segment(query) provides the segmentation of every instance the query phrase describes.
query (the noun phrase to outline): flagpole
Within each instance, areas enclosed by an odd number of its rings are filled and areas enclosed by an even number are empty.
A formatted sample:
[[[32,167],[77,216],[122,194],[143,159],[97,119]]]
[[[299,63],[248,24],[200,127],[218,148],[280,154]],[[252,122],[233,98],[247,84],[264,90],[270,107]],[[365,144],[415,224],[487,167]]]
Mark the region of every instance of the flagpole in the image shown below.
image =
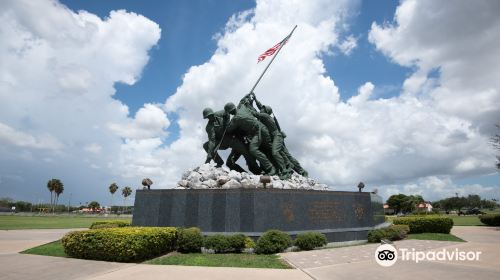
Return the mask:
[[[252,93],[253,91],[256,87],[271,64],[277,56],[284,45],[284,44],[280,46],[280,47],[276,53],[272,58],[262,73],[259,77],[258,79],[252,88],[249,93]],[[291,32],[286,38],[287,42],[289,40],[297,27],[297,25],[295,25],[295,26]]]
[[[279,47],[279,48],[276,53],[272,58],[264,70],[261,74],[249,93],[252,93],[271,64],[277,56],[282,48],[283,48],[284,44]],[[225,128],[221,139],[215,148],[214,153],[211,158],[214,159],[215,155],[216,155],[218,150],[224,139],[226,133],[227,127],[230,125],[228,124]],[[286,41],[288,41],[291,37],[297,27],[297,25],[295,25],[295,26],[287,37],[285,37]],[[278,130],[281,131],[281,129],[277,120],[275,116],[273,116],[277,126]],[[232,121],[231,119],[230,122]]]

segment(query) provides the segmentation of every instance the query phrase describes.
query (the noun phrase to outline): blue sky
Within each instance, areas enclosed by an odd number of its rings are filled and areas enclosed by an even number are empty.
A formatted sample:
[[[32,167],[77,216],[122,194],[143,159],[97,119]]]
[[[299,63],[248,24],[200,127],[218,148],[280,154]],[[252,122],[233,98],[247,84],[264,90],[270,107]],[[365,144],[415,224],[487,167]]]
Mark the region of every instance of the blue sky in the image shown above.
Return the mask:
[[[272,106],[288,136],[286,145],[316,179],[340,190],[351,189],[361,180],[370,188],[378,188],[384,197],[400,192],[421,194],[431,200],[452,194],[476,193],[499,198],[500,177],[494,167],[495,157],[488,140],[500,118],[500,86],[494,73],[499,73],[500,27],[495,19],[500,7],[493,1],[458,1],[454,9],[431,0],[377,1],[228,1],[100,1],[44,0],[33,2],[20,0],[0,3],[0,42],[7,42],[0,55],[5,59],[0,84],[0,143],[0,195],[29,200],[52,176],[63,179],[69,192],[85,201],[99,197],[106,202],[106,187],[112,182],[137,188],[141,178],[150,176],[158,188],[174,187],[183,172],[203,162],[204,122],[199,112],[206,106],[222,107],[226,101],[236,102],[254,81],[264,66],[255,62],[259,54],[276,43],[297,23],[298,29],[257,89],[264,102]],[[460,21],[466,14],[468,22]]]

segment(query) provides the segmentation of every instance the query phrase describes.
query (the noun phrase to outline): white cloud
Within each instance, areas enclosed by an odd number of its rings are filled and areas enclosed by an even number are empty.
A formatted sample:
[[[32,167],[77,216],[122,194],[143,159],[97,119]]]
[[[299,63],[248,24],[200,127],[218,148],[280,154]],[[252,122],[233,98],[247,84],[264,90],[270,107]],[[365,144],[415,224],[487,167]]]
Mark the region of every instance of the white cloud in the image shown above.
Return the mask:
[[[401,65],[416,68],[415,73],[405,81],[405,94],[419,94],[423,92],[430,96],[430,100],[438,111],[472,121],[473,126],[488,134],[495,130],[494,124],[500,120],[500,82],[498,78],[500,71],[500,49],[496,47],[500,44],[500,23],[498,16],[500,5],[498,1],[481,0],[477,1],[458,0],[451,6],[439,1],[422,1],[408,0],[401,3],[395,14],[394,22],[381,25],[373,22],[369,37],[370,41],[381,51],[395,62]],[[437,68],[439,73],[439,84],[424,90],[425,85],[435,82],[428,74]]]
[[[401,193],[408,194],[415,194],[422,195],[425,200],[433,201],[442,199],[447,197],[451,197],[456,195],[461,196],[466,196],[470,194],[477,194],[484,198],[490,199],[496,197],[497,197],[496,188],[497,190],[500,186],[497,185],[493,186],[485,186],[478,184],[469,184],[459,185],[455,184],[449,176],[431,176],[420,178],[417,180],[400,185],[389,185],[381,187],[382,192],[381,195],[386,198],[386,199],[392,195]]]
[[[42,187],[50,177],[61,178],[67,187],[66,192],[73,192],[74,197],[95,198],[97,193],[105,194],[106,190],[101,187],[119,175],[117,168],[103,168],[103,166],[118,167],[120,149],[123,140],[108,129],[107,124],[112,123],[120,127],[133,126],[132,133],[158,136],[160,126],[167,127],[169,121],[161,118],[166,116],[158,108],[148,104],[136,114],[136,120],[128,119],[128,107],[111,97],[115,94],[114,83],[134,84],[140,77],[141,72],[149,58],[148,52],[160,39],[160,29],[158,25],[143,16],[121,10],[112,12],[104,20],[86,11],[73,12],[56,1],[7,1],[0,2],[0,105],[0,141],[10,144],[12,148],[0,145],[0,175],[13,174],[26,178],[26,183],[12,190],[8,180],[2,180],[2,195],[22,196],[32,199],[32,195],[39,193],[46,194]]]
[[[374,89],[374,85],[370,82],[366,82],[365,84],[358,88],[358,95],[352,97],[346,102],[349,104],[353,105],[357,105],[365,102],[369,99],[372,94]]]
[[[170,123],[166,115],[162,109],[155,105],[151,104],[145,104],[143,108],[141,108],[137,111],[134,119],[130,120],[126,123],[112,123],[108,124],[109,128],[115,133],[123,138],[134,139],[146,139],[166,135],[165,129],[167,129]]]
[[[61,149],[63,145],[59,141],[53,137],[49,135],[44,135],[37,137],[31,135],[20,131],[17,131],[11,127],[0,122],[0,141],[9,144],[21,147],[24,147],[42,149],[57,150]]]
[[[95,154],[99,154],[101,152],[102,148],[102,146],[96,143],[92,143],[88,145],[84,147],[84,149],[89,152]]]
[[[357,40],[354,36],[350,35],[341,43],[339,44],[339,48],[343,54],[349,56],[352,52],[357,46]]]

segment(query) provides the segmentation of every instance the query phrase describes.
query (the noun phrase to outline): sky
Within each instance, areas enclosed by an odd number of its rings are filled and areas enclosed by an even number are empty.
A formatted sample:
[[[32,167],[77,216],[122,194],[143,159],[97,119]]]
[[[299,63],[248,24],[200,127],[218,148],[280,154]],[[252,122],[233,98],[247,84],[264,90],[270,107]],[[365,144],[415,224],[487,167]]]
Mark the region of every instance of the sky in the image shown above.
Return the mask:
[[[202,145],[206,138],[201,111],[206,107],[221,109],[226,102],[237,102],[251,87],[266,64],[256,62],[259,55],[285,37],[295,24],[299,26],[255,91],[261,101],[272,106],[283,130],[287,133],[286,144],[313,178],[337,190],[355,190],[358,182],[363,181],[367,190],[377,190],[383,198],[399,193],[422,195],[428,201],[455,195],[478,194],[486,198],[500,198],[500,176],[495,167],[497,153],[488,141],[499,130],[494,125],[500,123],[500,34],[499,1],[454,0],[454,5],[432,0],[380,1],[272,1],[268,0],[248,1],[133,1],[63,0],[20,1],[8,0],[0,2],[0,197],[48,203],[50,197],[45,184],[51,178],[61,178],[66,188],[59,201],[76,205],[97,199],[103,206],[114,201],[107,189],[112,182],[138,189],[142,178],[149,177],[154,181],[153,188],[173,188],[184,171],[202,164],[205,156]],[[133,203],[133,197],[124,203]]]

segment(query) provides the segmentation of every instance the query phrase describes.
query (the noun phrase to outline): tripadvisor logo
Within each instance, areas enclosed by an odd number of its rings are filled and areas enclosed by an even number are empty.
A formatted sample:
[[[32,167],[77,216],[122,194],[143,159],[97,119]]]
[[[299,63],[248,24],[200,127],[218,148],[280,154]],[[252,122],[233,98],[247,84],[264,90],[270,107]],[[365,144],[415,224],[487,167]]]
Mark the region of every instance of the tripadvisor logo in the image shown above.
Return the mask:
[[[444,248],[439,250],[425,251],[418,251],[414,249],[400,248],[399,251],[392,245],[388,244],[383,244],[378,247],[375,252],[375,259],[378,264],[385,267],[389,267],[395,264],[398,259],[402,261],[409,261],[417,263],[424,261],[479,261],[482,251],[461,251],[456,248],[451,250]]]
[[[398,256],[397,251],[395,247],[389,244],[383,244],[378,247],[375,252],[375,259],[378,264],[382,266],[387,267],[391,266],[395,264],[398,258]]]

